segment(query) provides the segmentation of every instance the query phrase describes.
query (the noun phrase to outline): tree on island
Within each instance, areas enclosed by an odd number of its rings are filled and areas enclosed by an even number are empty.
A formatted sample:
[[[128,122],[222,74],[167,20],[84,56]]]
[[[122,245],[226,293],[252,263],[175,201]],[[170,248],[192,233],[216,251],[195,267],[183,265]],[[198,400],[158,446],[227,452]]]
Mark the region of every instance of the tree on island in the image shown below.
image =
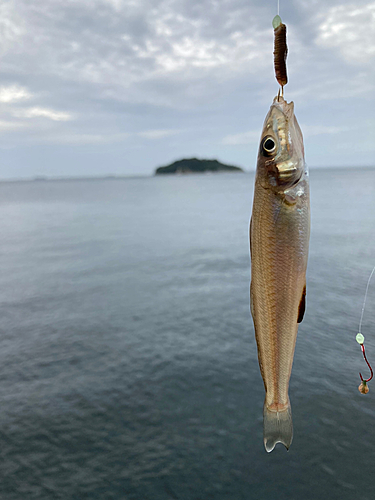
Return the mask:
[[[202,160],[195,158],[190,159],[185,159],[179,160],[167,166],[157,168],[154,175],[167,174],[182,174],[193,173],[216,172],[244,172],[241,168],[224,164],[215,159],[216,160]]]

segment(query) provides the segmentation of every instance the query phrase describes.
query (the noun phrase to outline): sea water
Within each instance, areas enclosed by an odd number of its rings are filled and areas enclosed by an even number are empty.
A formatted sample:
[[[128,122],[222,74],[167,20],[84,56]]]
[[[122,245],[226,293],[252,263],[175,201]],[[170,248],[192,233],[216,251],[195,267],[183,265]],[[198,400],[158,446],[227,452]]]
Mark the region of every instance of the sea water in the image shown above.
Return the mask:
[[[375,169],[311,169],[312,230],[307,282],[307,311],[299,329],[290,387],[295,436],[289,453],[279,444],[270,455],[264,451],[262,433],[263,384],[259,371],[253,325],[249,310],[250,267],[248,229],[253,193],[254,174],[229,174],[93,180],[0,183],[0,315],[0,498],[7,500],[42,499],[207,500],[292,499],[373,500],[375,492],[375,380],[367,396],[358,393],[359,371],[368,377],[368,370],[355,339],[367,280],[375,261]],[[362,330],[369,360],[375,365],[375,281],[370,286]]]

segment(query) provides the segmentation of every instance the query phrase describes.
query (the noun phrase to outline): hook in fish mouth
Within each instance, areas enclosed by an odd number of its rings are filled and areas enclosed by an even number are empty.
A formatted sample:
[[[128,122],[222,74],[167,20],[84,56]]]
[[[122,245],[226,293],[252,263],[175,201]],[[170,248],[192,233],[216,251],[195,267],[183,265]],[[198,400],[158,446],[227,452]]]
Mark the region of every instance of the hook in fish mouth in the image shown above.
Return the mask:
[[[278,91],[277,99],[278,103],[280,100],[280,96],[283,100],[284,99],[283,90],[283,86],[281,86]]]

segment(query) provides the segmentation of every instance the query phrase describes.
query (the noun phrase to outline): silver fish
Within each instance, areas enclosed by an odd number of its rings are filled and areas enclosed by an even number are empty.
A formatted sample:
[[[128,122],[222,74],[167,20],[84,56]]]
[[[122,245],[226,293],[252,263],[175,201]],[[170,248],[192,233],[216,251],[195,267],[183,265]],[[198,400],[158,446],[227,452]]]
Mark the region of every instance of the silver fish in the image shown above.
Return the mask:
[[[258,156],[252,216],[250,227],[251,272],[250,305],[254,323],[260,369],[266,391],[263,416],[264,444],[267,452],[271,452],[279,441],[288,449],[292,441],[293,429],[291,410],[288,391],[297,334],[298,324],[302,321],[305,309],[306,275],[310,230],[309,184],[307,169],[304,158],[304,149],[302,133],[295,116],[293,102],[288,103],[279,95],[274,100],[266,117],[262,133]]]

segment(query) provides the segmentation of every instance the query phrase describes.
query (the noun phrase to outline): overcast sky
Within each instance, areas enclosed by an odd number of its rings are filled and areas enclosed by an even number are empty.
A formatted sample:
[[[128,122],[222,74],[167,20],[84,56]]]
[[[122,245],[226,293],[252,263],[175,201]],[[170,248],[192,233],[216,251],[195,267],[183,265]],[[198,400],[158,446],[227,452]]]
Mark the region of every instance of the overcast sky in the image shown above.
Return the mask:
[[[251,170],[255,168],[259,137],[265,115],[278,89],[273,70],[273,38],[272,19],[277,12],[277,0],[32,0],[5,0],[0,2],[0,178],[17,178],[38,176],[78,176],[151,174],[155,168],[185,157],[213,158]],[[322,166],[375,166],[375,1],[280,0],[280,14],[288,29],[288,66],[289,82],[285,89],[285,98],[295,102],[295,110],[305,138],[306,160],[311,168]]]

